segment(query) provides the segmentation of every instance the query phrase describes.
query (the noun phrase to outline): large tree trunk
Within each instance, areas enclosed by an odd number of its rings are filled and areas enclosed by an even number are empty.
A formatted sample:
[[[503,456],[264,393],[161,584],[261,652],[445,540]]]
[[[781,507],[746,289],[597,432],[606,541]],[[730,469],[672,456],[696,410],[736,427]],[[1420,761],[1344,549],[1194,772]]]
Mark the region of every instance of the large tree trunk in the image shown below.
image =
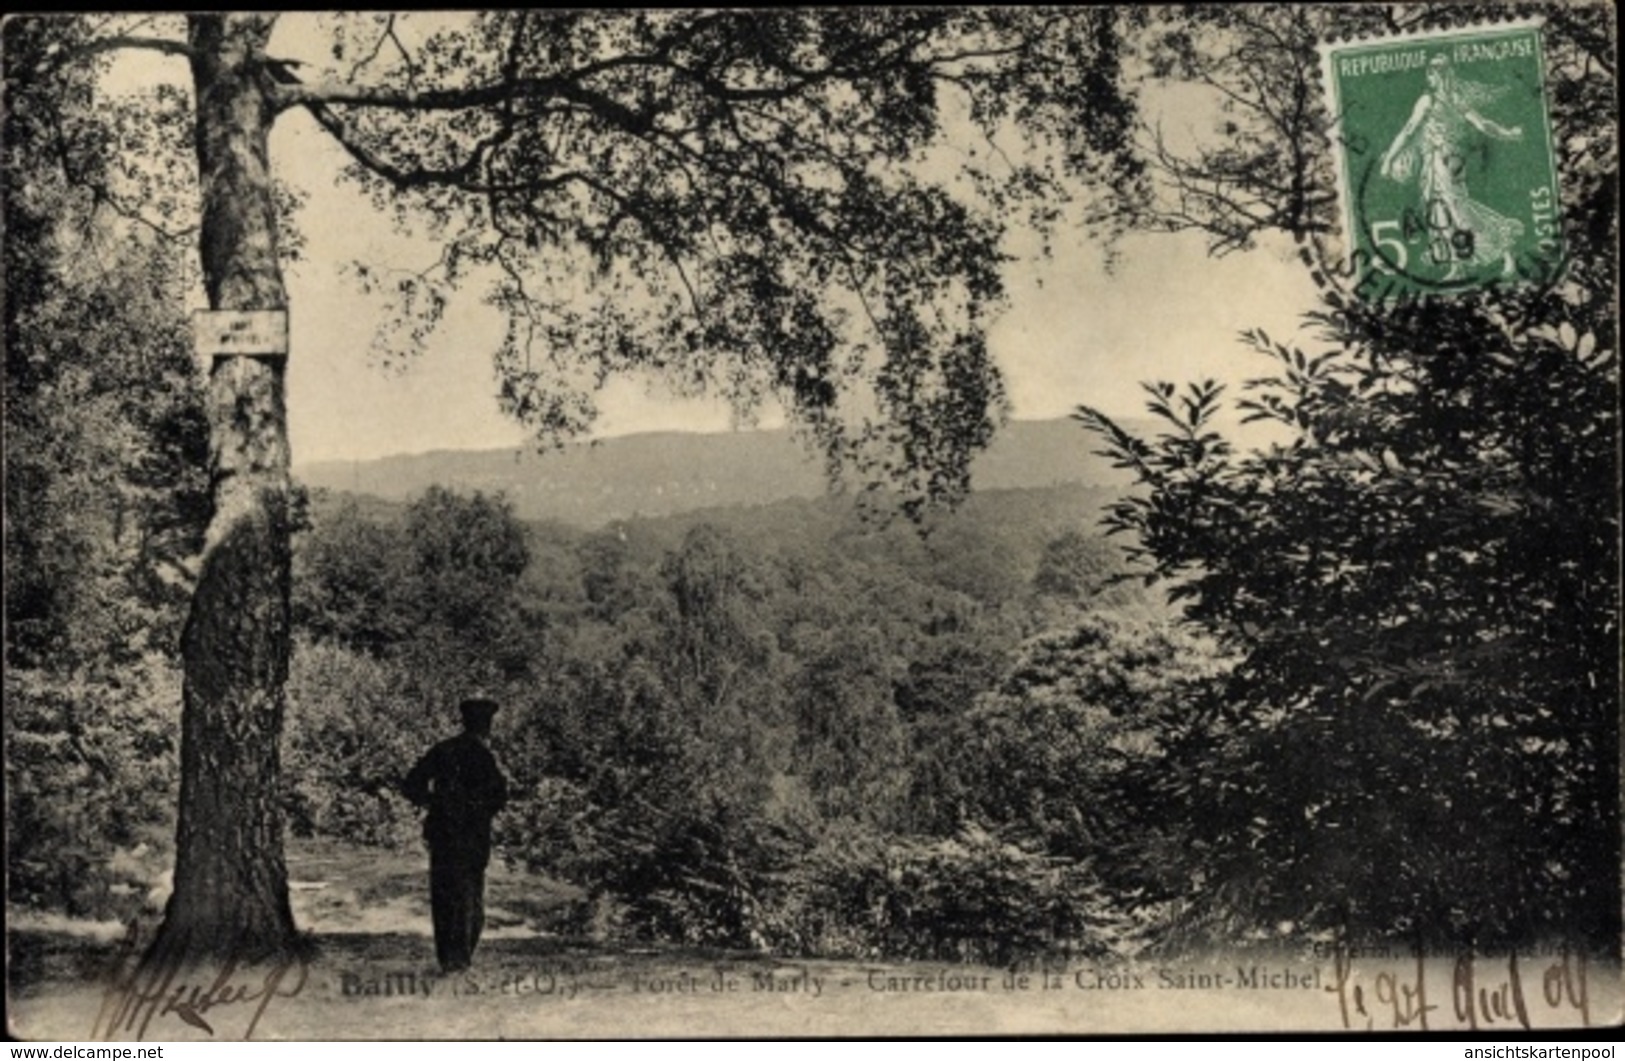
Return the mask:
[[[284,357],[220,356],[209,367],[208,395],[213,506],[200,575],[183,639],[184,678],[180,801],[174,888],[153,953],[181,959],[273,959],[291,954],[297,939],[288,897],[279,791],[280,747],[290,640],[290,479],[284,387]],[[286,300],[276,249],[276,220],[268,158],[273,91],[262,61],[273,16],[200,15],[190,18],[196,110],[196,143],[201,185],[201,260],[209,304],[215,310],[282,309]]]

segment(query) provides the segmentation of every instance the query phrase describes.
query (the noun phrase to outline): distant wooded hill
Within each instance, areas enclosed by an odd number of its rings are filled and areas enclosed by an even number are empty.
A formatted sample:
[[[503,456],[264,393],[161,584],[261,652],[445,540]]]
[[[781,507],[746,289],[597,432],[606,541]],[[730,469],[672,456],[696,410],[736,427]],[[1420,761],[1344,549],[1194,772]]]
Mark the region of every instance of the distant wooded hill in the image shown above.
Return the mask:
[[[507,495],[519,517],[591,527],[638,516],[659,517],[706,509],[756,506],[821,496],[828,491],[822,463],[785,429],[721,434],[655,433],[615,438],[544,453],[520,450],[440,451],[363,461],[318,462],[296,467],[295,476],[309,487],[398,501],[415,497],[432,485]],[[977,492],[1071,485],[1119,488],[1128,478],[1091,452],[1099,447],[1075,420],[1015,421],[999,431],[994,443],[974,462],[973,487]]]

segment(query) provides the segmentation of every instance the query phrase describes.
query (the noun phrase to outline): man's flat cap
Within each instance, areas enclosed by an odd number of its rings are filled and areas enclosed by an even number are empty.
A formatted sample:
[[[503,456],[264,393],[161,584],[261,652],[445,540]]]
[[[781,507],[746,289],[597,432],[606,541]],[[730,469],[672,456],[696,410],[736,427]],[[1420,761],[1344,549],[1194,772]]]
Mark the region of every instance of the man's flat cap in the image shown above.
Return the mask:
[[[499,708],[499,704],[493,699],[481,696],[465,698],[460,705],[460,711],[465,722],[472,723],[489,723]]]

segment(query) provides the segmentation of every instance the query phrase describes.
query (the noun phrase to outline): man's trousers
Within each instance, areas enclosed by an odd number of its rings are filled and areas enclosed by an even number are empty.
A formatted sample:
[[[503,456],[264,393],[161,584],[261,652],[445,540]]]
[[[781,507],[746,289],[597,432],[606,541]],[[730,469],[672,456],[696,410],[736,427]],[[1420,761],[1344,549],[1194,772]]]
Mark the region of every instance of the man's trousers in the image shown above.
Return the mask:
[[[483,900],[485,861],[439,854],[431,851],[430,870],[430,898],[437,959],[443,972],[468,968],[479,941],[484,921]]]

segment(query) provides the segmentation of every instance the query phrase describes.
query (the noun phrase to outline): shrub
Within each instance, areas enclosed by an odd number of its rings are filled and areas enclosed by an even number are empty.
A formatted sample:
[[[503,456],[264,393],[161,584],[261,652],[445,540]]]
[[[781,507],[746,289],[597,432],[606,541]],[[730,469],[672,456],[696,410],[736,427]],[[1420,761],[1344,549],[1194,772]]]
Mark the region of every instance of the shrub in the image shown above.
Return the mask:
[[[772,923],[779,948],[822,956],[937,960],[1004,964],[1041,955],[1101,955],[1116,948],[1121,927],[1087,863],[1037,854],[969,825],[956,838],[922,839],[849,832],[831,837],[808,853],[795,868]]]
[[[179,676],[171,665],[153,655],[102,679],[23,669],[8,670],[5,680],[8,902],[79,916],[102,918],[129,916],[153,883],[151,853],[171,850],[178,755]]]
[[[404,677],[390,664],[337,645],[297,643],[292,657],[288,687],[288,718],[284,743],[285,806],[290,830],[297,836],[325,835],[364,844],[391,845],[409,842],[417,831],[415,811],[399,792],[400,780],[429,745],[447,735],[427,707],[411,694]]]

